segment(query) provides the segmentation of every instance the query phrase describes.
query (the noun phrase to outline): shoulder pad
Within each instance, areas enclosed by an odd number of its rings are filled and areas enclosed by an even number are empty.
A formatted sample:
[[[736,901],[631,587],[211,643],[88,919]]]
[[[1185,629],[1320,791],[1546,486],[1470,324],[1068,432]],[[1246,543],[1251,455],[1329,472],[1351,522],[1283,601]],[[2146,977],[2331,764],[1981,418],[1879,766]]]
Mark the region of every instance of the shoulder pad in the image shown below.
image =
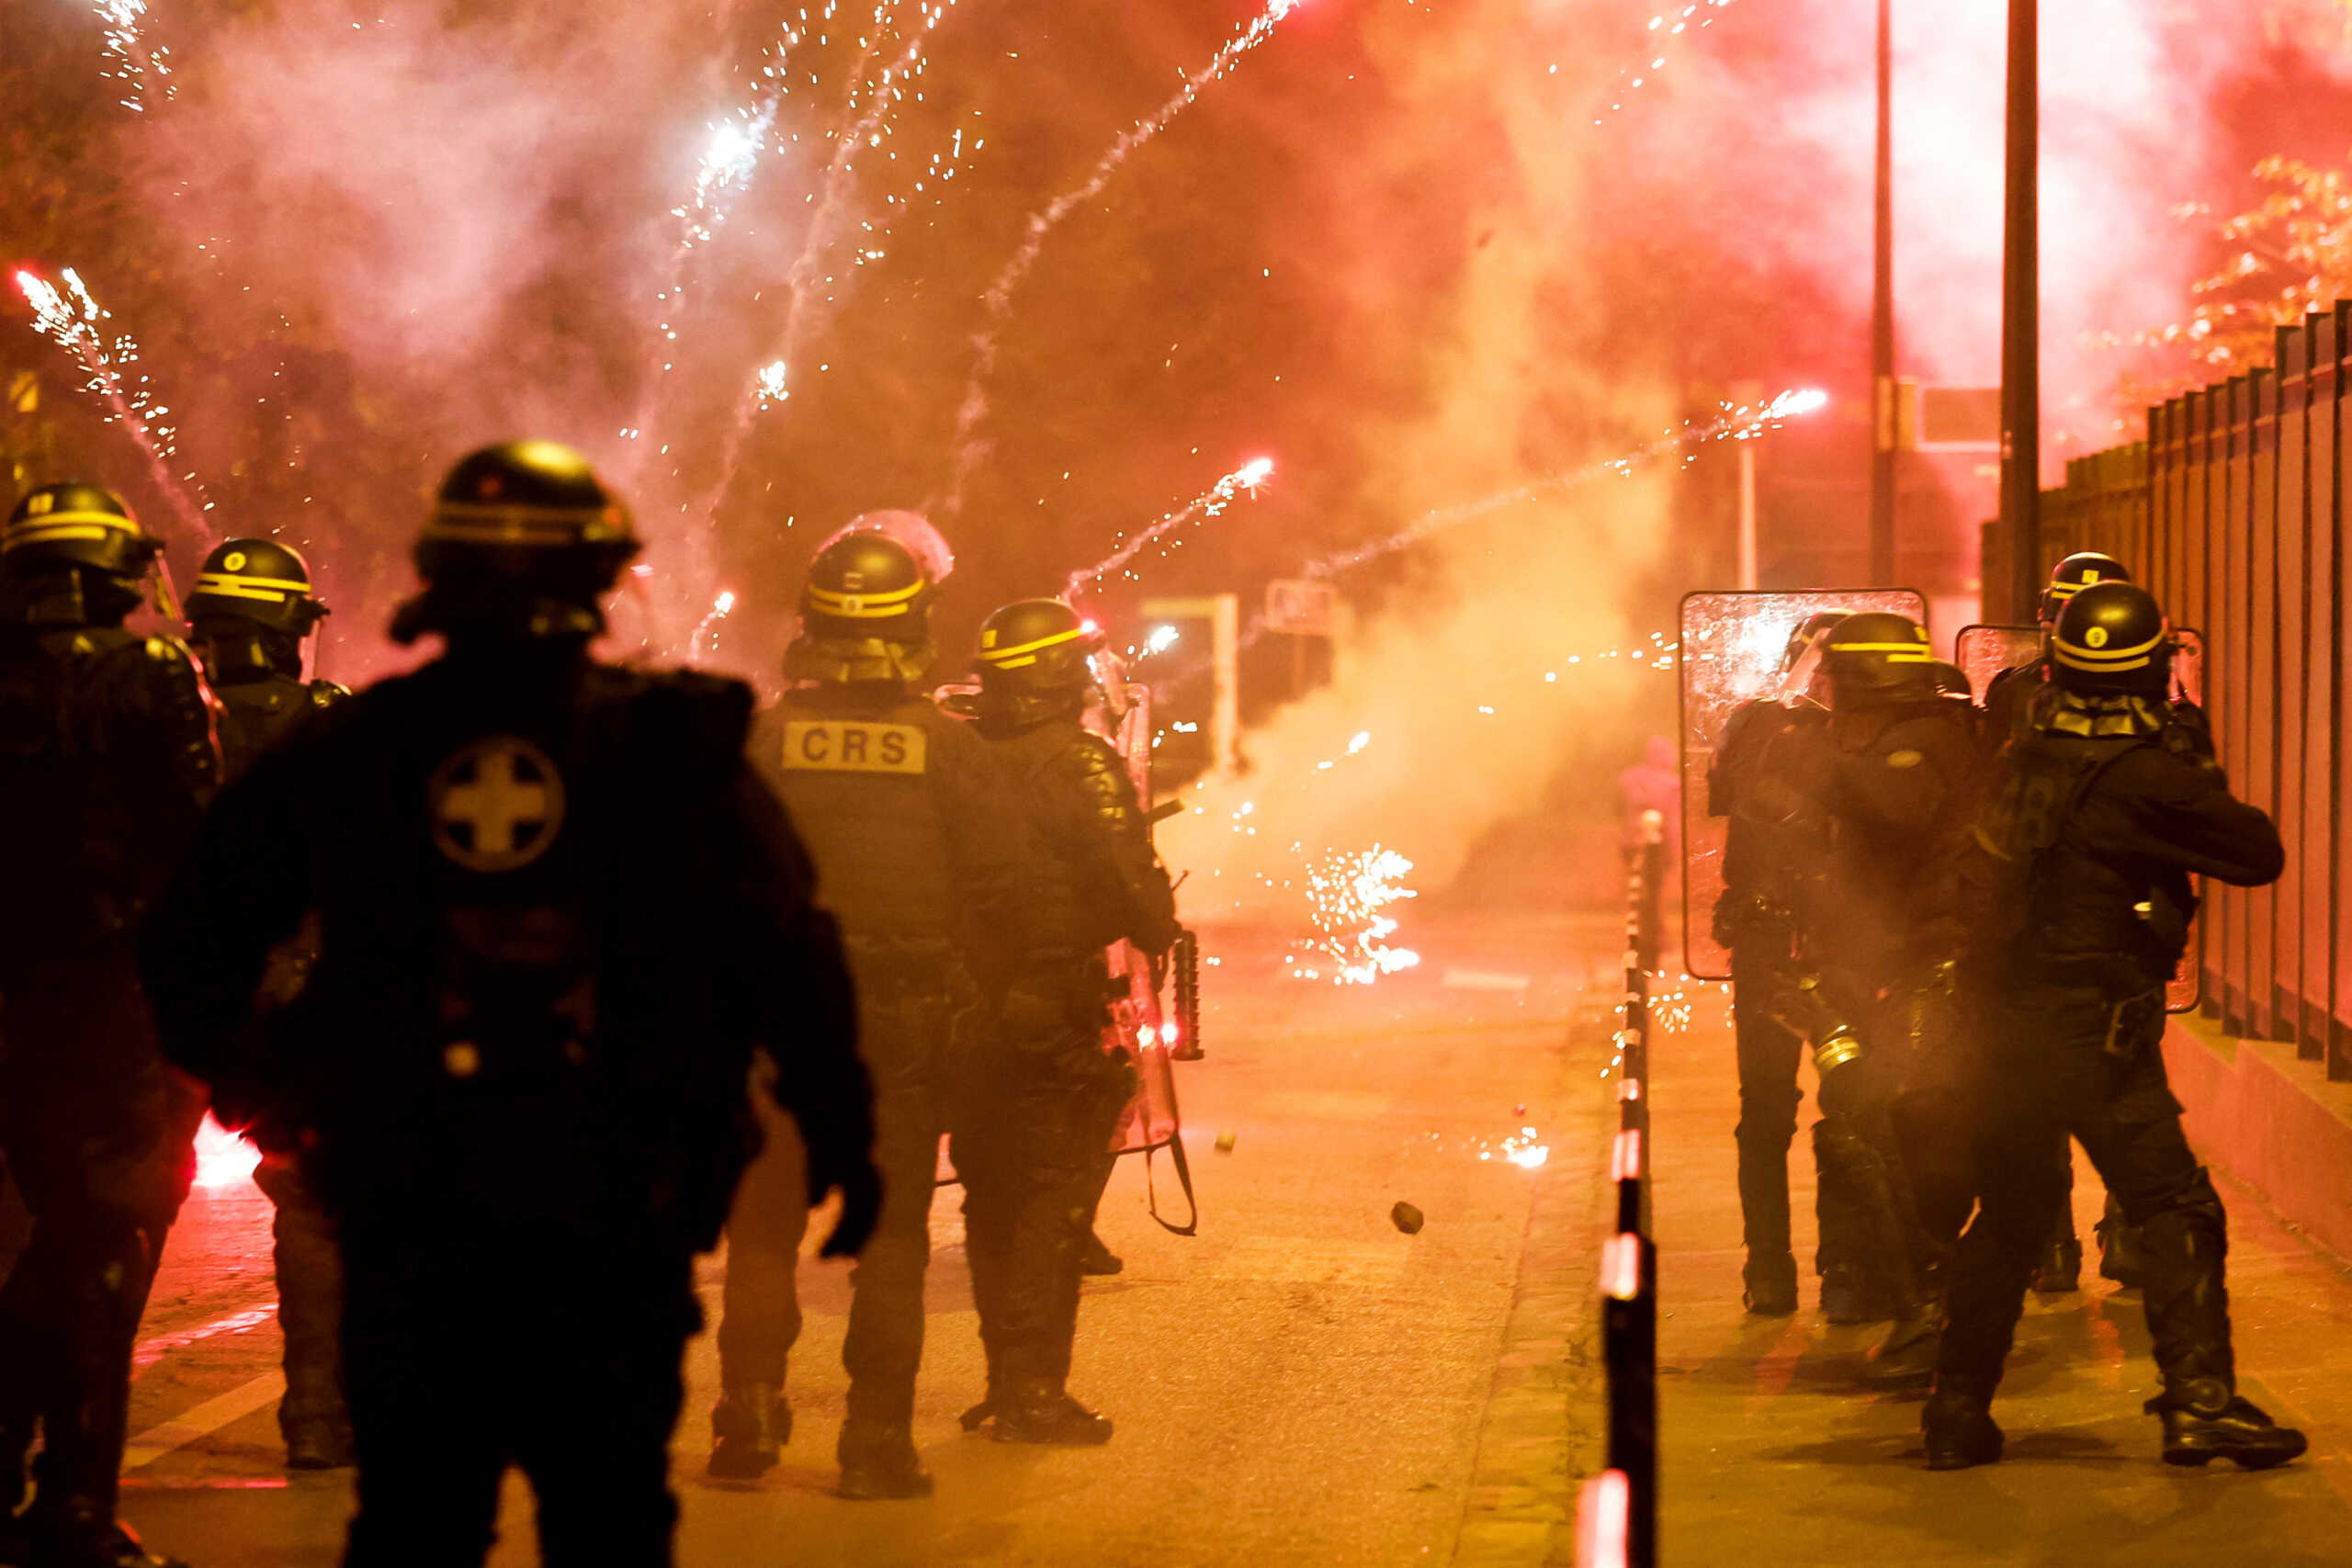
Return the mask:
[[[309,685],[310,701],[313,706],[324,708],[349,698],[352,694],[350,689],[334,682],[315,679]]]

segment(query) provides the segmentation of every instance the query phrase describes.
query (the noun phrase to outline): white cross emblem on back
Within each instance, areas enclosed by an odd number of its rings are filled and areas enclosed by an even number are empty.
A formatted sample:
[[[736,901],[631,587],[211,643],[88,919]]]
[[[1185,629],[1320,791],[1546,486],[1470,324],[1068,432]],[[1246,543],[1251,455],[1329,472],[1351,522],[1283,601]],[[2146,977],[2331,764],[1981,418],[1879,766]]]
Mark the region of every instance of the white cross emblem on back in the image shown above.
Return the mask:
[[[432,833],[436,846],[447,858],[471,871],[496,872],[516,869],[538,858],[556,839],[565,809],[562,780],[550,758],[532,743],[512,736],[495,736],[473,742],[440,764],[429,787]]]

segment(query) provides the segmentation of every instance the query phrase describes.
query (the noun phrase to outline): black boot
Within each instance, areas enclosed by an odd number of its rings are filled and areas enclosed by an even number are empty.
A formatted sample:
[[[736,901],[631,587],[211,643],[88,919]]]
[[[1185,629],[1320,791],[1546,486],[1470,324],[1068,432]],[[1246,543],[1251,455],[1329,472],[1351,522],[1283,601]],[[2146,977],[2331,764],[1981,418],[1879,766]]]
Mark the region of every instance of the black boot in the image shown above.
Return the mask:
[[[1110,1441],[1114,1424],[1049,1383],[1037,1383],[1015,1391],[997,1404],[991,1434],[997,1440],[1062,1446],[1098,1446]]]
[[[836,1450],[842,1470],[837,1495],[850,1500],[912,1499],[930,1496],[934,1489],[932,1476],[922,1464],[912,1444],[910,1427],[904,1424],[872,1422],[854,1417],[845,1420]]]
[[[1799,1305],[1795,1264],[1792,1256],[1783,1253],[1775,1258],[1751,1256],[1745,1269],[1744,1303],[1747,1312],[1759,1316],[1778,1317],[1794,1314]]]
[[[1952,1471],[1997,1462],[2003,1455],[2004,1435],[1989,1415],[1989,1398],[1950,1379],[1941,1379],[1923,1409],[1922,1424],[1928,1470]]]
[[[1090,1229],[1081,1248],[1080,1261],[1080,1273],[1088,1276],[1109,1276],[1122,1273],[1124,1267],[1123,1259],[1111,1252],[1096,1233]]]
[[[1823,1273],[1819,1293],[1823,1318],[1832,1325],[1849,1325],[1885,1320],[1894,1314],[1881,1299],[1883,1293],[1864,1268],[1857,1264],[1834,1264]]]
[[[2082,1260],[2082,1248],[2079,1240],[2070,1237],[2047,1243],[2036,1265],[2030,1288],[2039,1293],[2054,1294],[2072,1292],[2079,1289]]]
[[[307,1416],[286,1421],[282,1425],[288,1470],[319,1471],[350,1467],[356,1461],[353,1437],[348,1422],[323,1416]]]
[[[1934,1377],[1941,1338],[1937,1314],[1926,1306],[1905,1308],[1899,1312],[1885,1339],[1877,1348],[1862,1373],[1862,1381],[1875,1388],[1926,1384]]]
[[[2163,1460],[2170,1465],[2202,1467],[2217,1458],[2227,1458],[2245,1470],[2262,1470],[2283,1464],[2305,1453],[2308,1444],[2302,1432],[2277,1426],[2271,1417],[2249,1401],[2233,1394],[2219,1379],[2198,1379],[2184,1384],[2178,1391],[2150,1399],[2143,1408],[2163,1418]]]
[[[2129,1290],[2144,1287],[2146,1264],[2140,1229],[2124,1224],[2119,1215],[2111,1214],[2096,1227],[2100,1251],[2100,1275]]]
[[[755,1480],[778,1462],[782,1447],[789,1440],[793,1412],[776,1384],[755,1382],[724,1390],[712,1414],[714,1446],[706,1472],[718,1479]]]
[[[182,1561],[149,1552],[130,1528],[102,1513],[70,1501],[54,1509],[46,1509],[38,1500],[27,1518],[29,1568],[188,1568]]]

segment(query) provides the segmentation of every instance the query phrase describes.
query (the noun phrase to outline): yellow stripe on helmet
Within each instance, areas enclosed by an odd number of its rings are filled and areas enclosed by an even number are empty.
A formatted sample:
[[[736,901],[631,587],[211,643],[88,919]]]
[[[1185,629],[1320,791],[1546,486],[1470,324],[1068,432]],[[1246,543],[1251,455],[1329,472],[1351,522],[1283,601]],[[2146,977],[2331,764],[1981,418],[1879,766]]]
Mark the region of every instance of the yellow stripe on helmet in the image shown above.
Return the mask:
[[[311,585],[296,580],[243,576],[232,573],[205,573],[198,576],[193,592],[220,596],[248,598],[280,603],[296,596],[308,596]]]
[[[823,614],[840,618],[890,618],[904,613],[926,585],[919,581],[903,589],[880,591],[873,593],[850,593],[837,592],[809,585],[804,590],[807,600]]]
[[[106,539],[113,533],[127,533],[139,536],[141,532],[135,524],[104,514],[52,514],[85,517],[90,520],[59,524],[45,519],[39,524],[27,524],[6,530],[5,537],[0,537],[0,553],[31,544],[62,541],[96,541]]]
[[[1832,653],[1853,653],[1872,652],[1887,654],[1890,662],[1934,662],[1932,646],[1920,642],[1849,642],[1829,644],[1826,650]]]
[[[2093,672],[2126,671],[2146,667],[2151,661],[2151,655],[2165,639],[2165,633],[2161,633],[2139,645],[2110,649],[2098,649],[2053,638],[2052,650],[2059,662],[2070,668]]]
[[[2085,588],[2108,581],[2124,581],[2120,579],[2110,580],[2102,577],[2093,569],[2086,569],[2086,574],[2083,581],[2061,580],[2053,581],[2045,591],[2050,597],[2062,601],[2070,599]]]
[[[1035,654],[1041,649],[1079,639],[1087,635],[1087,628],[1080,626],[1010,648],[982,650],[980,656],[984,660],[1001,669],[1023,667],[1035,662]]]
[[[594,508],[444,502],[435,506],[423,531],[423,538],[469,542],[569,545],[629,537],[630,530],[627,511],[619,506]]]

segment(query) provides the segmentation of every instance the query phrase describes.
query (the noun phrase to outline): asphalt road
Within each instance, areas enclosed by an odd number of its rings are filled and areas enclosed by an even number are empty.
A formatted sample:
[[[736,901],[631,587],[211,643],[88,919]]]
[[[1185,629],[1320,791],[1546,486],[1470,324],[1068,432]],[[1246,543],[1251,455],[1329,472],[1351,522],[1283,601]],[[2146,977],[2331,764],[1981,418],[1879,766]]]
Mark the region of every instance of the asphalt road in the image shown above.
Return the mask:
[[[939,1483],[928,1502],[853,1505],[831,1497],[846,1270],[811,1261],[802,1274],[809,1318],[790,1374],[799,1426],[781,1468],[754,1486],[702,1480],[717,1364],[707,1334],[688,1349],[689,1403],[673,1450],[684,1564],[1047,1564],[1533,1563],[1564,1559],[1571,1486],[1593,1453],[1590,1292],[1609,1104],[1600,1075],[1614,986],[1615,921],[1495,920],[1408,930],[1425,964],[1368,987],[1334,987],[1287,977],[1280,941],[1262,931],[1210,932],[1205,1061],[1179,1070],[1203,1220],[1196,1238],[1164,1235],[1145,1213],[1143,1168],[1125,1161],[1104,1206],[1102,1231],[1128,1268],[1087,1288],[1072,1389],[1119,1422],[1114,1444],[1094,1451],[1029,1450],[962,1436],[955,1419],[983,1382],[953,1189],[940,1195],[916,1438]],[[332,1563],[349,1506],[347,1476],[286,1476],[274,1429],[276,1355],[265,1201],[243,1183],[198,1192],[173,1239],[143,1335],[124,1512],[155,1544],[206,1568]],[[494,1563],[536,1562],[527,1489],[511,1481]],[[1549,1154],[1539,1167],[1513,1163],[1504,1144],[1528,1127]],[[1426,1227],[1408,1236],[1389,1217],[1400,1199],[1424,1211]],[[705,1300],[715,1308],[723,1258],[705,1269]]]

